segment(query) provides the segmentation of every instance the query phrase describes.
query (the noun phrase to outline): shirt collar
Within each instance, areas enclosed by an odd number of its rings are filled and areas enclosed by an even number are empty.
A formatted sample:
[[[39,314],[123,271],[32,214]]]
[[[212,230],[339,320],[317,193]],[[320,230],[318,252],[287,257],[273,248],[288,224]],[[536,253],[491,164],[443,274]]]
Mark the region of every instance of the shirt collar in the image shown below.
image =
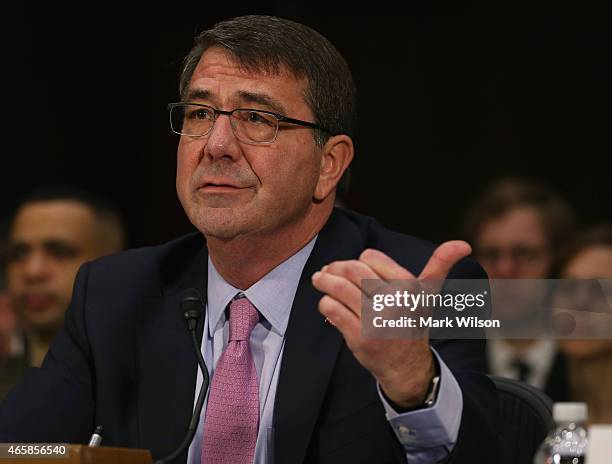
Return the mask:
[[[534,370],[541,370],[550,364],[556,353],[556,346],[553,340],[546,339],[534,340],[522,353],[521,360]],[[500,371],[511,367],[513,362],[518,358],[517,351],[509,344],[503,340],[495,339],[487,341],[487,350],[489,353],[489,359],[492,365],[493,371]]]
[[[225,309],[236,294],[242,292],[258,310],[263,317],[271,324],[273,330],[283,337],[287,327],[291,308],[303,269],[311,253],[318,236],[315,236],[312,240],[296,253],[280,264],[246,290],[242,291],[228,283],[217,271],[209,255],[208,262],[207,305],[209,334],[212,338],[218,325],[225,321]]]

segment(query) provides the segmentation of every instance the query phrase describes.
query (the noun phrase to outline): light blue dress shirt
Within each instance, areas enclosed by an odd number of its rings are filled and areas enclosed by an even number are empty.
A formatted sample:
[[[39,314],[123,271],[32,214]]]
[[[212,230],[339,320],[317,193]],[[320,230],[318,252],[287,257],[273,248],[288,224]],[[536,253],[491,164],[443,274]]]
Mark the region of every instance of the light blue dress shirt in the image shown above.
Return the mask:
[[[254,464],[270,464],[274,462],[274,446],[273,409],[284,344],[284,337],[300,276],[315,244],[316,236],[302,249],[268,273],[263,278],[243,292],[263,316],[252,332],[250,341],[255,365],[259,380],[260,424],[254,459]],[[404,447],[410,463],[430,463],[442,460],[453,449],[458,434],[462,410],[462,394],[454,376],[436,352],[432,349],[439,362],[441,378],[437,400],[431,408],[399,414],[390,406],[379,391],[389,422],[397,437]],[[207,306],[201,349],[212,380],[215,366],[228,342],[229,332],[229,321],[224,311],[232,299],[241,291],[225,281],[217,271],[209,257],[208,267]],[[188,452],[187,464],[200,464],[205,405],[197,430]],[[198,368],[194,404],[202,385],[202,374]]]

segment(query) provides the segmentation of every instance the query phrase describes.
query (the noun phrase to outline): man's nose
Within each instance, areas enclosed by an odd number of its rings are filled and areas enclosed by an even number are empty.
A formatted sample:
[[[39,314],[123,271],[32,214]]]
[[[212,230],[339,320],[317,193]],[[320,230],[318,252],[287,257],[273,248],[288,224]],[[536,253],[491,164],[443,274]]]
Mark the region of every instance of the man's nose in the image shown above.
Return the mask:
[[[208,136],[204,152],[205,156],[216,159],[224,158],[225,157],[235,161],[241,156],[241,148],[232,128],[230,116],[226,115],[218,115],[211,131]]]
[[[32,253],[26,260],[24,264],[24,275],[27,280],[33,282],[42,281],[47,280],[51,273],[51,266],[48,257],[43,253]]]
[[[517,277],[517,265],[516,261],[513,257],[506,253],[502,253],[498,258],[494,265],[495,273],[497,278],[513,278]]]

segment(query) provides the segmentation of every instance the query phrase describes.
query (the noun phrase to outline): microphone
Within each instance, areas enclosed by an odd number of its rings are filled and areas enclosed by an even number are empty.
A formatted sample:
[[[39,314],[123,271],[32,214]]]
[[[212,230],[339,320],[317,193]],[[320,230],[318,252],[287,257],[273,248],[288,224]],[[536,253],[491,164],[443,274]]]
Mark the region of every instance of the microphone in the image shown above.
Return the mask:
[[[202,302],[200,292],[194,288],[187,288],[182,293],[179,307],[184,318],[191,336],[198,363],[202,373],[203,380],[196,404],[195,409],[188,427],[187,435],[184,440],[174,452],[160,460],[156,461],[155,464],[166,464],[175,460],[190,444],[195,434],[200,415],[202,410],[205,397],[209,384],[209,375],[207,367],[202,356],[201,350],[197,338],[196,329],[197,323],[202,313]]]
[[[188,325],[188,329],[191,331],[195,331],[198,320],[201,316],[202,306],[201,296],[198,290],[194,288],[186,288],[182,293],[180,305],[180,309]],[[200,352],[199,348],[197,352]]]

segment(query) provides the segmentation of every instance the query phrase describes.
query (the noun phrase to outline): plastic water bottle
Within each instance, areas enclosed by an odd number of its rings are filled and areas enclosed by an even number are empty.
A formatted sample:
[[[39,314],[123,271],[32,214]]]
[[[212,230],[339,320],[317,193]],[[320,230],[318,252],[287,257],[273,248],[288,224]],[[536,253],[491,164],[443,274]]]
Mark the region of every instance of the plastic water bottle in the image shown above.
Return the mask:
[[[584,426],[587,416],[587,408],[585,403],[555,403],[553,407],[553,416],[556,426],[554,430],[550,432],[538,450],[534,460],[534,464],[584,464],[587,448],[587,432]]]

